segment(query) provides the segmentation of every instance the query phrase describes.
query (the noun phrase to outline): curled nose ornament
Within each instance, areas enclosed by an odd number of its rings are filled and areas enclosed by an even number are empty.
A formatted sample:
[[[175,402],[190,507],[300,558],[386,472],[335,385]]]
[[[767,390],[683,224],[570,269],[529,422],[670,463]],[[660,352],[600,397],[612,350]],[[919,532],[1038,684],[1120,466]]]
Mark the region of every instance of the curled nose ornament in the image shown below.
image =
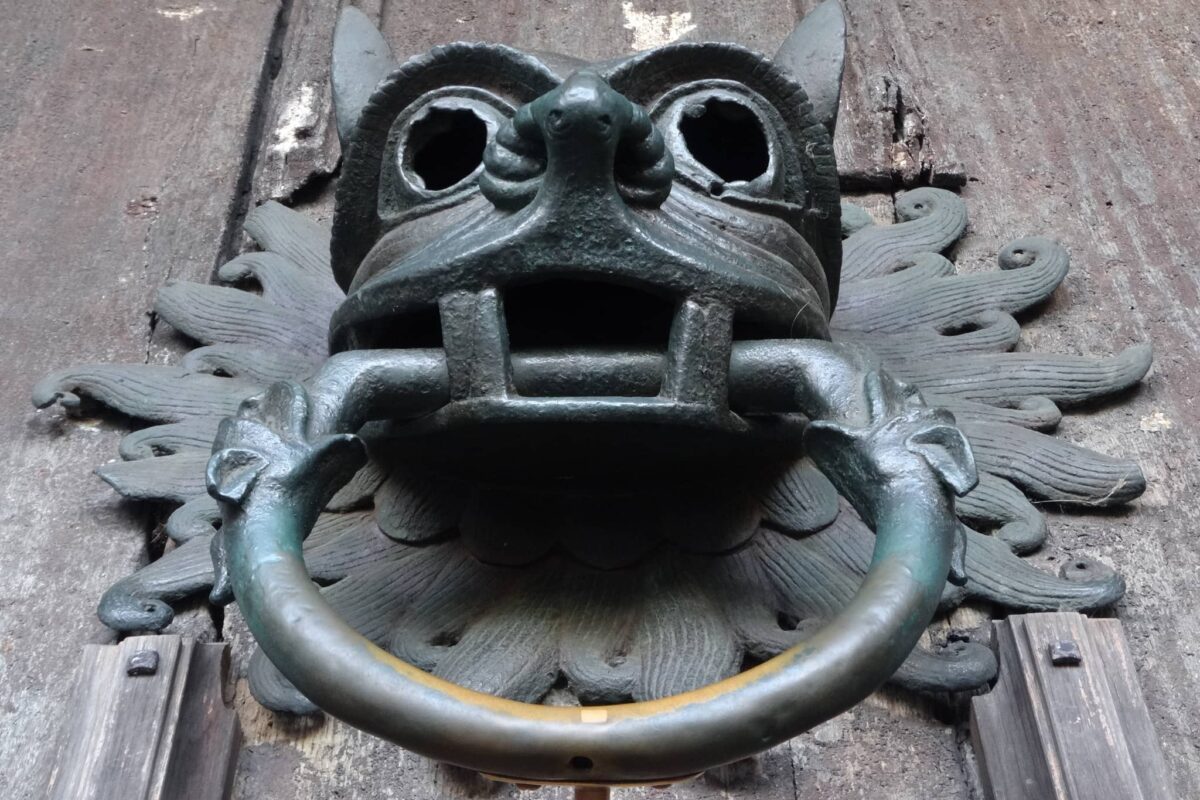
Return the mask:
[[[674,162],[662,136],[643,109],[612,88],[597,73],[583,70],[573,73],[561,85],[519,109],[488,146],[484,159],[485,169],[479,183],[485,195],[499,208],[516,211],[540,196],[539,202],[555,204],[604,203],[614,201],[656,207],[668,197],[674,175]]]

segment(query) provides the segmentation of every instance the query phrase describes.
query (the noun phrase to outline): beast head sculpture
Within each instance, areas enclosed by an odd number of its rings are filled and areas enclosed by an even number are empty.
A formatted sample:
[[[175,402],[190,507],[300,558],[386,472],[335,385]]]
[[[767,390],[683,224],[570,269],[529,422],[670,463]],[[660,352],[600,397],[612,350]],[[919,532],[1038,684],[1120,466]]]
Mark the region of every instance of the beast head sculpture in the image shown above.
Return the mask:
[[[999,253],[1002,272],[959,275],[943,256],[967,224],[961,201],[942,189],[918,189],[897,198],[898,224],[877,227],[861,209],[841,203],[831,140],[839,101],[844,23],[835,1],[806,16],[773,59],[727,44],[681,43],[595,65],[486,44],[451,44],[397,65],[367,18],[348,8],[336,33],[332,83],[344,156],[332,235],[277,204],[255,210],[246,228],[264,248],[225,265],[220,278],[260,290],[180,284],[165,288],[156,310],[202,344],[178,367],[86,367],[55,374],[35,389],[35,403],[77,406],[82,395],[161,424],[132,434],[102,476],[129,495],[182,501],[166,528],[182,545],[106,594],[100,616],[119,630],[159,629],[172,618],[168,601],[209,587],[215,602],[235,600],[261,647],[250,674],[255,694],[271,708],[303,713],[318,708],[430,757],[522,781],[612,784],[672,780],[754,754],[848,708],[889,679],[915,689],[966,689],[986,684],[997,668],[988,648],[971,642],[913,651],[935,612],[974,596],[1011,608],[1098,608],[1117,600],[1121,578],[1085,559],[1057,578],[1019,559],[1042,542],[1046,527],[1025,493],[1067,504],[1123,503],[1144,487],[1138,467],[1049,438],[1061,403],[1081,402],[1135,384],[1150,366],[1147,347],[1106,360],[1010,353],[1020,328],[1009,314],[1043,300],[1066,275],[1066,252],[1046,238],[1019,239]],[[580,707],[537,705],[555,685],[574,693]]]

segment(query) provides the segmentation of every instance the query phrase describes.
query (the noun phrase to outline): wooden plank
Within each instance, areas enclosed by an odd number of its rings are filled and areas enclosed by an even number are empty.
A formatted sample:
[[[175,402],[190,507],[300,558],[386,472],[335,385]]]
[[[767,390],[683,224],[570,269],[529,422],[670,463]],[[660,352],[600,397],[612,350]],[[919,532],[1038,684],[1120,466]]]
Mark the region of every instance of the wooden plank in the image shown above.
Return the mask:
[[[236,714],[225,702],[225,689],[229,659],[228,645],[199,643],[173,635],[128,638],[118,645],[88,645],[85,650],[72,703],[74,713],[65,719],[66,734],[59,758],[50,774],[49,796],[54,800],[223,800],[229,796],[241,735]]]
[[[524,3],[519,0],[504,0],[488,4],[463,2],[435,3],[390,2],[384,9],[382,28],[397,57],[402,59],[452,41],[487,41],[508,44],[522,49],[556,52],[596,61],[656,47],[674,40],[725,40],[739,42],[762,52],[773,53],[795,25],[796,13],[787,0],[761,0],[736,6],[717,0],[683,3],[670,0],[605,1],[591,4],[585,16],[569,2]]]
[[[1076,613],[1015,615],[995,624],[995,638],[1002,665],[999,681],[993,692],[972,699],[972,735],[987,796],[993,800],[1016,800],[1029,797],[1079,800],[1102,797],[1169,800],[1174,793],[1119,622],[1111,619],[1090,620]]]
[[[214,267],[240,194],[248,130],[278,8],[277,0],[207,0],[202,4],[113,3],[83,0],[75,3],[5,3],[0,32],[0,58],[6,73],[0,93],[0,221],[0,336],[6,344],[0,404],[5,467],[0,476],[0,550],[5,576],[0,593],[0,798],[42,795],[84,643],[113,639],[95,617],[95,606],[106,587],[145,560],[152,523],[143,512],[120,502],[91,470],[113,457],[124,426],[103,417],[68,423],[57,410],[35,414],[29,404],[30,387],[49,370],[89,361],[145,361],[148,357],[152,295],[168,276],[206,277]]]
[[[264,136],[255,166],[253,185],[256,204],[269,200],[290,201],[299,191],[319,189],[319,182],[332,176],[339,162],[341,154],[332,109],[329,61],[334,27],[341,8],[347,5],[357,6],[375,21],[379,19],[381,0],[325,2],[321,0],[293,0],[289,7],[279,55],[278,70],[271,80],[270,91],[264,104]]]
[[[240,723],[232,707],[233,689],[230,679],[230,652],[227,644],[196,644],[188,683],[204,690],[184,693],[167,768],[162,771],[163,777],[161,796],[165,798],[201,798],[200,788],[208,789],[213,800],[228,798],[232,791],[242,739]]]
[[[857,18],[856,9],[843,7],[847,14],[847,50],[838,123],[834,139],[835,154],[843,187],[849,190],[864,191],[890,191],[897,182],[892,150],[897,134],[897,110],[899,83],[878,29],[864,27]]]
[[[953,139],[946,136],[948,121],[926,112],[921,98],[926,86],[919,59],[913,58],[911,44],[896,35],[904,30],[891,15],[893,5],[842,0],[847,19],[847,54],[838,124],[834,143],[843,189],[850,191],[885,191],[919,185],[959,188],[966,183],[965,169]],[[804,11],[818,4],[819,0],[804,0],[798,4]]]

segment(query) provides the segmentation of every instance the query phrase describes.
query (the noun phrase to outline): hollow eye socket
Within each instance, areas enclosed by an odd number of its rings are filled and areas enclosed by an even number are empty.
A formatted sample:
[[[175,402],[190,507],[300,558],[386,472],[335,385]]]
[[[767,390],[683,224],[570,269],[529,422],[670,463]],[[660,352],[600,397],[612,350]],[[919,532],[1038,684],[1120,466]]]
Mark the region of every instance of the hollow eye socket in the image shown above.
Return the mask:
[[[443,108],[433,107],[413,123],[402,152],[402,170],[413,184],[426,191],[434,192],[452,188],[472,176],[482,163],[484,150],[489,136],[488,126],[474,110],[463,108]]]
[[[766,134],[760,119],[751,109],[734,100],[711,97],[701,103],[694,103],[685,108],[678,122],[678,129],[684,145],[695,160],[725,182],[750,182],[766,174],[770,165],[770,152]]]
[[[650,107],[650,116],[663,134],[675,158],[676,180],[713,197],[729,194],[763,200],[782,200],[785,188],[785,153],[779,132],[785,129],[778,113],[765,99],[744,85],[734,81],[712,80],[688,83],[671,90]]]

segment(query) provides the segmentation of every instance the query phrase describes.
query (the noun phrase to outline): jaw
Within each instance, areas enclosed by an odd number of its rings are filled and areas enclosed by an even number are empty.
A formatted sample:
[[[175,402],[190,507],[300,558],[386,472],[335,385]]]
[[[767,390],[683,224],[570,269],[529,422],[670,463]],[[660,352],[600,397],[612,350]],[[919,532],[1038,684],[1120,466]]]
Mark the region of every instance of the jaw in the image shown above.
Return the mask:
[[[705,480],[717,474],[748,473],[795,460],[801,453],[801,438],[807,419],[799,414],[730,408],[728,390],[729,357],[713,371],[716,381],[700,381],[708,396],[694,395],[685,400],[666,393],[672,361],[663,350],[602,350],[594,349],[523,351],[511,354],[508,392],[455,398],[453,388],[445,403],[418,417],[377,423],[371,429],[371,437],[404,461],[443,476],[496,483],[587,486],[606,491]]]
[[[439,348],[445,356],[450,401],[429,416],[392,426],[391,434],[405,437],[407,447],[441,460],[552,474],[699,468],[769,447],[794,451],[795,443],[778,421],[747,417],[730,410],[728,376],[735,340],[828,338],[828,299],[815,254],[799,238],[791,254],[805,269],[710,226],[682,227],[669,216],[638,216],[624,208],[564,209],[537,203],[511,216],[489,213],[408,253],[385,235],[360,270],[373,276],[357,286],[334,316],[331,331],[332,350]]]
[[[729,366],[735,342],[735,311],[723,302],[688,297],[674,302],[639,290],[581,281],[561,281],[551,284],[453,292],[439,298],[437,313],[447,384],[447,403],[420,418],[391,423],[388,435],[404,439],[403,449],[435,470],[488,478],[617,478],[639,481],[647,476],[706,474],[724,464],[796,457],[801,429],[784,416],[741,414],[730,403]]]
[[[512,399],[485,409],[452,403],[432,415],[413,422],[388,424],[372,431],[372,440],[407,464],[445,478],[499,484],[577,487],[586,485],[598,493],[711,480],[718,474],[743,473],[793,462],[802,455],[801,440],[805,422],[802,417],[776,415],[748,420],[729,414],[735,426],[722,427],[690,419],[676,408],[644,402],[618,404],[605,399]]]

